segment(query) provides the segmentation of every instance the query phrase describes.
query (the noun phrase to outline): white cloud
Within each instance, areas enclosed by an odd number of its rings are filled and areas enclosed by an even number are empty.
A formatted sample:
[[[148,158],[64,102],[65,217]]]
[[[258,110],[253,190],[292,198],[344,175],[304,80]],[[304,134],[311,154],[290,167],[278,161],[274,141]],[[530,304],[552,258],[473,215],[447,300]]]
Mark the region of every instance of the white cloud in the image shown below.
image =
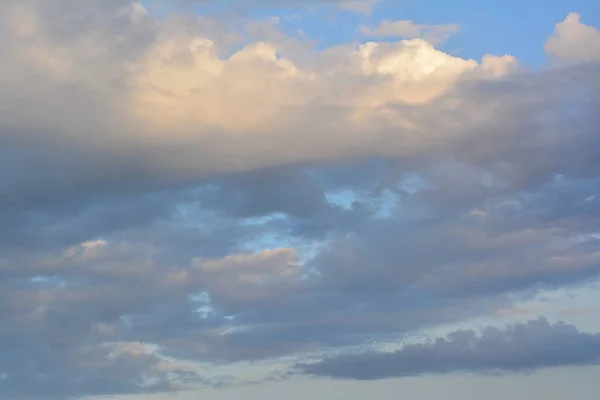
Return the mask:
[[[55,40],[52,32],[39,28],[25,40],[13,36],[11,59],[14,68],[5,69],[0,79],[9,83],[0,101],[15,104],[9,92],[16,89],[27,104],[6,116],[7,122],[29,129],[35,124],[75,139],[71,144],[87,147],[91,136],[106,148],[115,148],[114,155],[130,152],[163,168],[201,176],[207,171],[245,169],[313,159],[351,156],[359,146],[372,153],[406,152],[408,147],[392,146],[373,139],[389,128],[404,130],[398,138],[424,147],[436,132],[414,135],[415,123],[406,113],[391,110],[393,104],[427,104],[440,97],[464,76],[491,78],[504,74],[503,63],[512,64],[513,59],[496,58],[498,66],[490,69],[488,57],[481,62],[452,56],[434,48],[431,44],[421,39],[402,40],[394,43],[372,42],[356,47],[350,45],[310,51],[308,60],[305,53],[290,52],[285,41],[251,41],[233,53],[208,32],[199,33],[205,20],[160,21],[145,17],[133,6],[132,13],[140,18],[121,18],[122,8],[111,9],[107,6],[106,13],[97,15],[97,24],[111,26],[118,34],[95,29],[86,30],[63,41]],[[315,139],[319,129],[328,130],[328,145]],[[151,151],[158,146],[177,146],[177,153]],[[28,12],[38,19],[43,17],[41,11],[32,7]],[[87,103],[90,111],[72,112]],[[32,121],[30,114],[47,116]],[[201,157],[193,149],[210,152]],[[42,110],[53,109],[52,116]]]
[[[547,40],[544,46],[545,51],[551,56],[570,61],[585,61],[600,60],[600,30],[592,26],[582,23],[580,13],[573,12],[568,14],[564,21],[557,23],[553,33]]]
[[[481,71],[482,77],[502,76],[507,70],[503,65],[514,64],[514,57],[494,58],[487,55],[482,63],[450,56],[421,39],[406,40],[393,43],[372,42],[356,47],[333,48],[314,55],[320,68],[308,69],[296,64],[293,59],[279,56],[277,43],[261,42],[252,43],[227,58],[219,58],[213,42],[204,38],[181,37],[177,40],[159,43],[145,55],[144,62],[134,68],[140,72],[135,76],[134,89],[129,96],[132,115],[155,129],[188,132],[192,126],[201,132],[212,129],[220,129],[235,135],[254,136],[257,141],[277,130],[280,142],[283,125],[290,141],[298,140],[299,117],[311,114],[321,104],[346,111],[341,115],[321,114],[320,124],[329,125],[334,129],[332,139],[343,140],[340,130],[373,129],[372,123],[382,117],[381,113],[386,104],[396,102],[419,104],[430,102],[444,93],[462,76],[470,72]],[[405,127],[405,119],[401,116],[387,121]],[[189,56],[186,62],[176,61],[175,56],[183,53]],[[296,157],[303,158],[297,147]],[[490,69],[492,59],[496,67]],[[330,150],[322,147],[321,152]]]

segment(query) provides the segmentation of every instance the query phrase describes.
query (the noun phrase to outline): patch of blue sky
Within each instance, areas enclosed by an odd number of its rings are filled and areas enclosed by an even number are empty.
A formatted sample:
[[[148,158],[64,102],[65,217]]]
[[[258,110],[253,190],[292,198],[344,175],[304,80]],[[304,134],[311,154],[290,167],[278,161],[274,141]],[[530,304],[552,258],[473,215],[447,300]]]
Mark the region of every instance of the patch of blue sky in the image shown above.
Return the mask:
[[[366,42],[365,37],[360,31],[360,26],[368,23],[370,18],[359,13],[332,8],[319,7],[311,9],[299,9],[280,19],[280,28],[282,32],[288,35],[293,35],[300,30],[304,32],[308,38],[315,41],[315,49],[323,49],[335,46],[349,44],[357,44]],[[335,29],[331,28],[335,25]]]
[[[396,210],[401,199],[396,189],[411,195],[431,186],[425,177],[419,173],[406,172],[400,181],[398,181],[394,188],[382,190],[378,195],[374,196],[367,191],[361,192],[351,189],[341,189],[337,191],[327,193],[326,196],[329,203],[346,211],[352,209],[355,203],[360,202],[367,206],[377,218],[390,218],[394,216],[394,210]]]
[[[245,226],[264,226],[275,221],[284,221],[288,219],[288,217],[285,213],[277,212],[273,213],[267,215],[254,217],[246,218],[240,221],[240,225]]]
[[[343,210],[347,211],[352,209],[354,203],[360,199],[355,190],[349,189],[342,189],[337,191],[333,192],[326,193],[326,198],[328,203]]]
[[[256,252],[256,253],[277,248],[295,248],[301,263],[305,263],[309,261],[317,255],[322,245],[320,242],[312,241],[307,241],[291,235],[283,234],[278,232],[265,230],[264,232],[258,235],[254,239],[243,242],[239,248],[240,251]]]
[[[399,195],[395,192],[389,189],[385,189],[377,196],[371,196],[366,202],[372,213],[375,218],[390,218],[394,217],[393,212],[397,206],[400,200]]]
[[[48,286],[53,286],[61,288],[65,288],[69,282],[56,276],[39,275],[33,277],[29,279],[29,282],[33,284]]]
[[[188,295],[188,301],[192,306],[194,312],[202,318],[206,319],[218,315],[213,305],[212,300],[209,293],[204,291],[204,292],[195,293]]]
[[[353,209],[354,205],[359,202],[365,204],[373,213],[376,218],[387,218],[392,217],[392,212],[396,206],[399,200],[399,196],[391,190],[385,188],[378,196],[371,196],[368,192],[360,193],[351,189],[340,189],[342,190],[326,193],[327,202],[345,211]]]
[[[280,232],[268,231],[266,230],[252,239],[247,241],[243,242],[239,247],[241,251],[260,252],[271,249],[289,246],[292,242],[292,241],[279,233]]]
[[[414,194],[422,190],[430,187],[430,185],[427,181],[426,177],[421,174],[412,172],[405,172],[401,180],[397,184],[397,188],[409,194]]]

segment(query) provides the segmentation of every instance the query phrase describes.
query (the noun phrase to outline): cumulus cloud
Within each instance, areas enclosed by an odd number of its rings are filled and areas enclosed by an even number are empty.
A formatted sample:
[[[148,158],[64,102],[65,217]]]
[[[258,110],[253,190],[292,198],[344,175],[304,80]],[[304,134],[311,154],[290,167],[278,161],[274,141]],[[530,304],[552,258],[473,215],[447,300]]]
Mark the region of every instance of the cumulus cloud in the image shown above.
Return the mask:
[[[162,168],[165,174],[174,173],[193,178],[213,172],[223,172],[309,160],[351,156],[358,151],[376,155],[395,149],[395,153],[407,151],[399,146],[386,146],[382,136],[389,130],[399,130],[406,141],[425,146],[437,139],[433,132],[417,133],[409,115],[390,109],[390,103],[424,104],[435,100],[463,76],[489,74],[488,63],[512,65],[514,58],[487,57],[480,62],[453,57],[418,39],[393,43],[369,43],[359,46],[341,46],[314,55],[316,68],[306,68],[281,54],[281,43],[252,42],[225,58],[215,39],[194,34],[193,27],[177,33],[169,23],[161,24],[148,18],[130,18],[123,6],[88,16],[100,27],[107,26],[127,39],[117,43],[112,35],[100,36],[96,29],[85,27],[79,34],[53,41],[52,26],[41,25],[26,36],[11,28],[14,68],[6,69],[5,82],[29,82],[17,88],[25,105],[6,115],[5,125],[25,129],[28,113],[54,108],[52,116],[35,121],[50,132],[45,136],[52,142],[62,140],[79,152],[88,152],[91,160],[103,148],[110,151],[111,163],[135,163],[145,170],[147,163]],[[327,142],[309,139],[304,132],[327,129]],[[28,11],[33,19],[43,17],[45,5]],[[74,120],[69,107],[91,109]],[[78,29],[81,22],[65,18],[66,29]],[[59,108],[51,102],[57,95],[65,100]],[[28,65],[26,69],[18,68],[17,63]],[[15,147],[24,135],[17,135]],[[349,136],[349,130],[362,132]]]
[[[479,336],[473,330],[452,332],[445,338],[439,338],[426,343],[410,344],[404,345],[401,350],[391,353],[367,353],[329,358],[316,363],[298,366],[304,373],[337,378],[366,379],[377,379],[457,372],[491,373],[504,372],[522,372],[551,367],[582,365],[597,365],[600,361],[600,334],[581,333],[576,327],[562,323],[549,324],[544,318],[508,326],[504,329],[486,327]]]
[[[59,398],[106,393],[106,380],[115,380],[113,393],[175,390],[188,382],[207,383],[205,379],[178,367],[183,362],[216,362],[264,359],[362,344],[382,335],[399,334],[511,308],[511,293],[578,283],[598,276],[598,142],[600,91],[597,63],[572,64],[535,72],[522,70],[514,56],[487,54],[479,60],[451,56],[420,37],[389,42],[376,41],[319,48],[312,41],[284,36],[274,20],[222,24],[215,18],[181,13],[157,18],[141,4],[123,0],[53,2],[28,0],[0,3],[0,54],[0,245],[0,352],[11,355],[0,366],[2,398]]]
[[[594,27],[581,22],[581,14],[574,12],[568,14],[564,21],[557,23],[553,32],[546,42],[544,46],[545,51],[550,55],[557,58],[572,61],[587,61],[600,60],[600,30]]]

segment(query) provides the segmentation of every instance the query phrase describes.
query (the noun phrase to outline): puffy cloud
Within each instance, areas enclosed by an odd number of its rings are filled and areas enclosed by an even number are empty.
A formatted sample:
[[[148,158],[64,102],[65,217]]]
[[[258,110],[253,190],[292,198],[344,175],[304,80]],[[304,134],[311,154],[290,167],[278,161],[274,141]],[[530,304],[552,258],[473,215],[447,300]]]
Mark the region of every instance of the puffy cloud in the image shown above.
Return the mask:
[[[581,22],[581,14],[574,12],[568,14],[564,21],[557,23],[553,32],[546,42],[544,46],[545,51],[551,56],[570,61],[587,61],[600,60],[600,30],[594,27]]]
[[[341,356],[325,359],[315,364],[300,365],[300,370],[310,374],[340,378],[365,379],[377,379],[457,372],[493,373],[511,371],[530,371],[541,368],[580,365],[597,365],[600,361],[600,334],[591,334],[580,332],[576,327],[562,323],[549,324],[545,319],[542,318],[509,326],[502,330],[492,327],[485,328],[480,335],[473,331],[454,331],[445,338],[439,338],[426,343],[408,344],[394,353],[369,353]]]

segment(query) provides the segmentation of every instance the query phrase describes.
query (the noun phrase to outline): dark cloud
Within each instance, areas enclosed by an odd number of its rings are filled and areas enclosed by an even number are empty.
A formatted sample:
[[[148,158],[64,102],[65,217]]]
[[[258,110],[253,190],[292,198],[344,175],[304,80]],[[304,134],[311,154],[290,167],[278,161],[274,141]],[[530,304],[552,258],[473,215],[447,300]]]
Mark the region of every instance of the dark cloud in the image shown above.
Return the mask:
[[[228,176],[208,184],[208,193],[203,198],[203,206],[210,208],[222,210],[235,217],[242,218],[258,217],[275,213],[281,213],[300,218],[312,218],[316,212],[328,211],[329,206],[325,194],[325,189],[317,177],[299,168],[270,168],[272,169],[261,170]]]
[[[585,365],[597,365],[600,361],[600,334],[589,334],[578,331],[576,327],[562,323],[551,324],[542,318],[524,323],[518,323],[502,329],[486,327],[479,336],[475,331],[454,331],[445,338],[439,338],[423,344],[409,344],[392,353],[366,353],[328,358],[314,364],[298,365],[299,371],[313,375],[336,378],[359,379],[377,379],[458,372],[490,373],[507,372],[523,372],[550,367]]]
[[[73,348],[74,343],[70,342],[70,350],[66,351],[63,346],[47,347],[13,347],[8,351],[3,351],[3,358],[11,368],[3,374],[2,384],[0,388],[0,395],[7,400],[34,399],[60,400],[81,398],[92,393],[100,395],[115,395],[166,392],[176,388],[176,378],[178,374],[184,375],[186,371],[173,371],[172,376],[155,368],[159,365],[159,358],[152,355],[131,353],[119,354],[111,354],[113,349],[100,346],[84,346]],[[17,360],[31,355],[35,355],[25,363]],[[201,379],[196,377],[197,383]]]

